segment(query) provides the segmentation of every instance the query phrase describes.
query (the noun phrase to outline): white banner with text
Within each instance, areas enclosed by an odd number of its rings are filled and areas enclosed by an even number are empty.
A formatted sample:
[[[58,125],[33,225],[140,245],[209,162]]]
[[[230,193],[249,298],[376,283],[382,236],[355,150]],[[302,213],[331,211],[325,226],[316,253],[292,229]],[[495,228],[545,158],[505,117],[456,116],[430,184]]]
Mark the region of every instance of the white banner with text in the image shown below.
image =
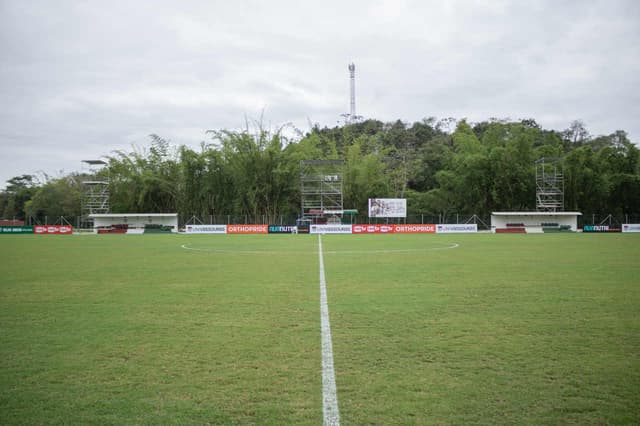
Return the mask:
[[[185,225],[185,233],[206,234],[227,234],[227,225]]]
[[[311,234],[352,234],[352,225],[342,225],[338,224],[336,225],[311,225],[310,230]]]
[[[640,233],[640,224],[623,224],[622,227],[622,232],[627,233]]]
[[[477,233],[477,224],[438,224],[436,227],[436,233]]]

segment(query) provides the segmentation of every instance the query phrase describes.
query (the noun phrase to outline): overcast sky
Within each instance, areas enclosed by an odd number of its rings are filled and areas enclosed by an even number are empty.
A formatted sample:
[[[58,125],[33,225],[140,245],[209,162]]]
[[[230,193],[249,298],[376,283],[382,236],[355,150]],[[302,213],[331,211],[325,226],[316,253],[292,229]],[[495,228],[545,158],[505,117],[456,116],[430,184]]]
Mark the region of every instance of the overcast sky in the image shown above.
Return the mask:
[[[44,172],[53,177],[82,169],[81,159],[98,159],[116,150],[147,146],[152,132],[175,143],[196,147],[205,138],[206,129],[241,129],[245,116],[258,119],[264,110],[264,121],[275,126],[290,122],[305,132],[311,123],[333,127],[349,109],[349,62],[355,62],[357,113],[367,118],[413,122],[429,116],[465,118],[473,122],[492,118],[534,118],[545,128],[563,130],[574,120],[583,119],[591,135],[609,134],[619,129],[627,131],[635,143],[640,142],[640,1],[492,1],[272,1],[213,0],[201,1],[63,1],[0,0],[0,189],[11,176]]]

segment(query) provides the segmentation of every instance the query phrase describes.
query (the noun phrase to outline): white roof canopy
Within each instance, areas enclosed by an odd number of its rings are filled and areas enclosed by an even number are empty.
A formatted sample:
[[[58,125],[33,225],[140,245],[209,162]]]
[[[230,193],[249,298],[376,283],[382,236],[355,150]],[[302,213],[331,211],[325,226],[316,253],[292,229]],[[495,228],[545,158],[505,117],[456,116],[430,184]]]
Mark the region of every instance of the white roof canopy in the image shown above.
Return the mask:
[[[583,214],[580,212],[544,212],[532,211],[530,212],[492,212],[492,215],[511,216],[579,216]]]

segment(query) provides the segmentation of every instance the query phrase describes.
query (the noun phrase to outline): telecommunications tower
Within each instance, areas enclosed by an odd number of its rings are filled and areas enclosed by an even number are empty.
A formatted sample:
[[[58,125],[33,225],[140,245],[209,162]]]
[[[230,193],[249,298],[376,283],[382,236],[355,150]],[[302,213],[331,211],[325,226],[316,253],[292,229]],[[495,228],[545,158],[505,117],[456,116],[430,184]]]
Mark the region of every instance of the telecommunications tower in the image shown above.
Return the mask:
[[[354,120],[356,116],[355,99],[355,64],[351,63],[348,67],[350,74],[350,120]]]
[[[350,77],[350,112],[346,114],[341,114],[345,119],[346,124],[350,124],[358,121],[363,117],[356,115],[355,92],[355,64],[351,62],[348,66]]]

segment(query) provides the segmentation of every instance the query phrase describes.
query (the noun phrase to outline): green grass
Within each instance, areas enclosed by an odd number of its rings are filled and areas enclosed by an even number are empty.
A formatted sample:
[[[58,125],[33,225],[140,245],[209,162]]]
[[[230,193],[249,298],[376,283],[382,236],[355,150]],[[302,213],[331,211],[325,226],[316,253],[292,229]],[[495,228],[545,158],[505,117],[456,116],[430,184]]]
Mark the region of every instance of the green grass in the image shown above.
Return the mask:
[[[1,236],[0,241],[0,424],[322,424],[322,398],[317,237],[305,235],[233,236],[106,235],[102,236]],[[639,424],[640,418],[640,235],[553,234],[549,235],[396,235],[322,236],[340,413],[342,424]]]
[[[318,423],[322,422],[319,367],[319,312],[316,257],[312,252],[285,256],[274,254],[256,255],[186,251],[179,246],[186,241],[203,247],[221,243],[227,248],[258,244],[265,249],[279,247],[285,239],[256,240],[220,236],[214,237],[141,236],[25,237],[0,240],[1,250],[0,325],[1,334],[0,423],[114,423],[127,424],[208,423],[220,424],[249,423]],[[308,247],[311,239],[297,244]]]

